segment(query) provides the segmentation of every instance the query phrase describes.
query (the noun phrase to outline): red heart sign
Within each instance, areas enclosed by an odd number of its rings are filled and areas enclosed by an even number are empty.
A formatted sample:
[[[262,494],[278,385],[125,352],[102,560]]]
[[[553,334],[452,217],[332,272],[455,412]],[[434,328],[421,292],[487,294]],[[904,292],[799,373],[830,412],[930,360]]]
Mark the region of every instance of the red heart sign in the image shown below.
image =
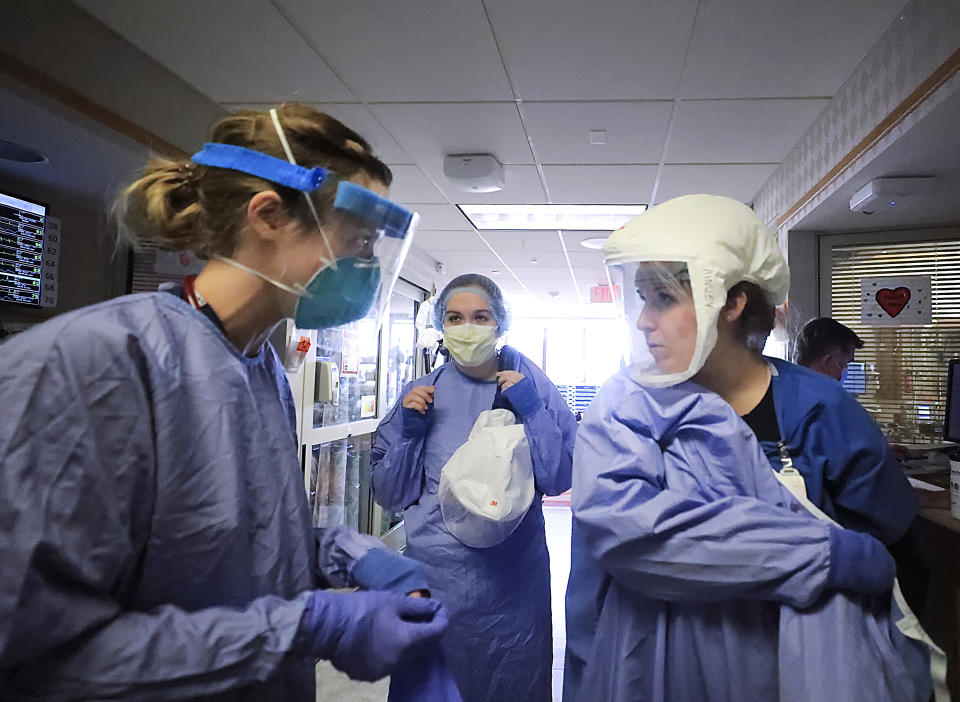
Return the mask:
[[[875,299],[882,309],[889,315],[894,318],[905,308],[911,297],[911,292],[909,288],[905,287],[899,287],[895,289],[883,288],[876,292]]]

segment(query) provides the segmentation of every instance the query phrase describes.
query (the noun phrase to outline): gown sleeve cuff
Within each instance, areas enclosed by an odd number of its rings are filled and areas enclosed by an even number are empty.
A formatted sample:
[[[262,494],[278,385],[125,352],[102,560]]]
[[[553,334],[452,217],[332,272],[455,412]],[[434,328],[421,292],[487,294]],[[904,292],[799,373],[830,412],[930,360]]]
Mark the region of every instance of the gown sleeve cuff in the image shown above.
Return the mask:
[[[502,392],[503,394],[515,409],[522,419],[528,418],[541,409],[544,405],[535,385],[529,377],[525,377],[519,382]]]
[[[829,532],[830,552],[830,563],[826,581],[828,588],[846,590],[867,594],[883,592],[892,586],[895,575],[895,565],[893,559],[882,544],[870,535],[842,528],[832,527]]]
[[[402,436],[405,438],[421,438],[425,436],[430,426],[432,417],[429,407],[426,414],[422,414],[418,411],[414,409],[403,407],[401,416],[402,420]]]
[[[387,548],[377,548],[370,551],[354,563],[351,572],[352,579],[361,587],[368,590],[390,591],[399,594],[406,594],[420,590],[430,590],[422,565]]]

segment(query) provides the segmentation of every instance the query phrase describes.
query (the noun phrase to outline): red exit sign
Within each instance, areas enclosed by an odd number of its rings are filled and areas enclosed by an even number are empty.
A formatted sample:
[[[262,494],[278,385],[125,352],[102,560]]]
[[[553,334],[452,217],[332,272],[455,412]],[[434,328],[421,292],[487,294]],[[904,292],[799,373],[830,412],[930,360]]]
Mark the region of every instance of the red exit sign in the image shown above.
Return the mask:
[[[621,296],[621,291],[619,286],[614,286],[612,290],[610,286],[606,284],[598,284],[590,287],[590,303],[612,303],[615,299],[619,300]]]

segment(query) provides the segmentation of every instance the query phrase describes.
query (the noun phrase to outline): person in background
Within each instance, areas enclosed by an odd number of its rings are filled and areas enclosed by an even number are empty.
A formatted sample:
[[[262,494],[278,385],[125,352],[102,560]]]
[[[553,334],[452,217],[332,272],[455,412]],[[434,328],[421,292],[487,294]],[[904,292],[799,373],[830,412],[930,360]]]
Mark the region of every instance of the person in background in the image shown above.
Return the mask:
[[[854,360],[856,350],[863,348],[864,342],[855,332],[832,318],[823,317],[809,320],[798,333],[795,343],[795,363],[839,381],[847,367]]]
[[[847,367],[854,359],[856,350],[864,347],[864,341],[851,329],[831,318],[823,317],[810,320],[800,329],[795,342],[795,355],[796,363],[840,382]],[[904,594],[912,608],[919,614],[923,612],[926,601],[929,576],[929,570],[920,556],[914,533],[910,529],[898,540],[887,545],[897,564],[897,572]],[[921,507],[927,508],[950,509],[950,495],[948,490],[934,491],[915,487],[914,494]],[[903,461],[908,457],[907,447],[896,444],[889,444],[890,450],[897,459]]]
[[[372,450],[371,473],[375,499],[388,510],[403,510],[408,545],[405,554],[429,566],[433,594],[450,608],[450,627],[442,644],[464,702],[547,702],[551,699],[552,651],[549,562],[541,503],[543,495],[558,495],[570,489],[575,420],[559,391],[534,363],[507,346],[497,351],[497,340],[509,328],[509,317],[500,288],[490,279],[477,273],[456,277],[440,292],[434,307],[434,321],[452,360],[404,387],[401,400],[389,411],[377,431]],[[469,546],[459,540],[464,535],[446,523],[439,494],[444,466],[466,441],[479,415],[496,404],[501,393],[522,425],[529,444],[535,491],[529,509],[513,532],[502,541],[481,547]]]
[[[564,702],[631,700],[760,700],[777,698],[777,611],[780,603],[804,608],[829,589],[878,594],[893,585],[894,562],[882,545],[903,537],[918,506],[880,431],[864,409],[836,383],[800,367],[759,353],[774,323],[774,305],[784,302],[789,286],[789,271],[775,240],[749,207],[728,198],[693,194],[660,204],[616,231],[604,245],[605,261],[623,291],[624,316],[631,323],[632,363],[603,386],[580,425],[575,452],[571,570],[566,599],[567,633]],[[790,465],[801,473],[809,500],[846,529],[826,525],[794,512],[773,474]],[[767,458],[761,470],[752,458],[758,454]]]
[[[419,565],[346,528],[313,529],[297,453],[294,403],[280,360],[265,339],[281,320],[292,317],[303,328],[333,327],[359,318],[388,291],[381,284],[379,261],[399,268],[405,249],[386,249],[412,235],[413,215],[386,199],[392,175],[361,137],[337,120],[304,105],[287,104],[269,112],[241,111],[214,124],[210,143],[189,160],[152,159],[122,196],[118,209],[122,231],[134,242],[193,252],[208,262],[201,273],[165,291],[125,296],[54,318],[4,342],[0,382],[0,564],[0,698],[48,700],[126,699],[234,701],[315,699],[315,659],[326,659],[355,679],[374,680],[400,669],[439,639],[445,628],[445,610],[436,600],[424,599],[429,585]],[[320,588],[358,586],[384,591],[334,593]]]

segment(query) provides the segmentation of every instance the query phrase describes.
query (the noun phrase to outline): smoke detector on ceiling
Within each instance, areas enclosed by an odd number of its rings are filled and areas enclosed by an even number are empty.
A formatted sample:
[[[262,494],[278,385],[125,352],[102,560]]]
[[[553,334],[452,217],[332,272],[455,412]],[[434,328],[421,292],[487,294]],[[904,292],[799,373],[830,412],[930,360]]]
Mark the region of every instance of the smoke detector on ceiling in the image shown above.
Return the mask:
[[[444,173],[450,182],[458,188],[468,192],[483,193],[499,191],[503,189],[505,182],[504,168],[492,154],[457,154],[444,157]]]
[[[895,207],[905,198],[912,196],[932,192],[935,188],[937,178],[929,176],[917,177],[883,177],[874,179],[856,191],[852,196],[849,202],[850,211],[872,214],[878,209]]]

